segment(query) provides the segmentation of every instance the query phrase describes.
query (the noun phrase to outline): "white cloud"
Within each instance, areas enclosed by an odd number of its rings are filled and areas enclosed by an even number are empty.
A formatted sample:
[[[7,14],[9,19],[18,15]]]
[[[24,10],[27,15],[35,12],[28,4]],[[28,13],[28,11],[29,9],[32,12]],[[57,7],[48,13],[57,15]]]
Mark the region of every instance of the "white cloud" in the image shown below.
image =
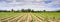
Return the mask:
[[[3,0],[3,2],[0,2],[0,7],[9,7],[9,8],[12,7],[14,9],[23,9],[21,8],[27,9],[28,8],[36,10],[45,10],[43,9],[48,10],[52,10],[54,8],[51,8],[55,5],[60,4],[60,0]],[[44,3],[46,2],[44,1],[52,1],[50,2]],[[57,6],[56,5],[56,7],[57,7]],[[49,8],[48,9],[48,7],[49,7]],[[7,9],[8,8],[6,8],[6,9]]]

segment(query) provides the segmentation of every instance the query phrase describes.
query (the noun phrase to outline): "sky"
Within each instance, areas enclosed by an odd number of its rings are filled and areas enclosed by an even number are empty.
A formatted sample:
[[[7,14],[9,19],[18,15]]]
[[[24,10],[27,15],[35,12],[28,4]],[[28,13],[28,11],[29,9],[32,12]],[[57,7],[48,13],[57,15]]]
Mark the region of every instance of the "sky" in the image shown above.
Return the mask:
[[[44,10],[51,11],[55,10],[60,9],[60,0],[0,0],[0,10],[11,10],[12,9],[16,10],[27,9],[40,10]]]

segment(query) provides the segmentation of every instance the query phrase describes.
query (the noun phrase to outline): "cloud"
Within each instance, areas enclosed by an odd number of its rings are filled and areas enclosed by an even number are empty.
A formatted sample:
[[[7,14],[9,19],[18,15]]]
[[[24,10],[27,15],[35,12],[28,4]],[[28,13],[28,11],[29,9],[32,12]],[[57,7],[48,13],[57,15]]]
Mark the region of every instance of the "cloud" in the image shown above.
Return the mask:
[[[15,7],[15,9],[19,9],[20,7],[20,9],[24,8],[24,9],[28,8],[36,10],[45,10],[43,9],[48,10],[48,9],[51,10],[54,8],[55,10],[55,8],[59,8],[60,6],[60,0],[0,0],[0,9],[2,7],[4,7],[2,8],[7,7],[6,10],[9,6],[10,9],[10,7],[14,9]]]
[[[53,2],[51,1],[45,1],[46,4]]]
[[[41,1],[43,1],[43,0],[1,0],[4,1],[3,3],[4,3],[4,5],[6,5],[8,7],[10,6],[10,7],[13,7],[13,6],[20,6],[20,5],[41,5],[42,3]],[[40,2],[39,1],[40,1]]]

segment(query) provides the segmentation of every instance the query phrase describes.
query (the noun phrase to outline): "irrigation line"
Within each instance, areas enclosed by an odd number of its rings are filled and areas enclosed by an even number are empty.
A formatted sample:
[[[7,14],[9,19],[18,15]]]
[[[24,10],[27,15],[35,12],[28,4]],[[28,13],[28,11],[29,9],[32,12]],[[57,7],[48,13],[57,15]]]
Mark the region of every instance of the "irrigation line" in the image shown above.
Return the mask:
[[[17,21],[18,22],[20,22],[24,20],[26,16],[25,14],[24,16]]]
[[[31,22],[32,18],[30,13],[28,13],[28,21],[26,22]]]
[[[21,18],[23,15],[16,17],[12,19],[9,19],[9,22],[16,20],[19,18]]]
[[[25,22],[27,22],[28,15],[27,14]]]
[[[10,20],[15,18],[19,16],[17,15],[12,17],[2,20],[3,21],[8,21],[9,22]]]
[[[17,17],[18,16],[15,16],[13,17],[2,20],[1,18],[2,21],[9,20],[9,19]]]
[[[35,18],[35,22],[42,22],[40,19],[33,14],[31,15]]]
[[[0,21],[1,22],[1,18]]]
[[[32,19],[31,22],[34,22],[35,21],[33,16],[31,14]]]

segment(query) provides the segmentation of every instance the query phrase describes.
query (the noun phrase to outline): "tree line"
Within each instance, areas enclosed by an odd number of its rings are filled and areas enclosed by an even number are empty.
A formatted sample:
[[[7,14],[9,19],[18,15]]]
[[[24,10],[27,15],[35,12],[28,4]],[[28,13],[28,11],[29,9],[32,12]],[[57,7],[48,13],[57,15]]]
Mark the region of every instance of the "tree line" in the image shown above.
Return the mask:
[[[0,12],[53,12],[51,11],[45,11],[47,10],[40,11],[36,11],[29,9],[23,9],[15,11],[14,9],[11,9],[11,11],[7,10],[0,10]],[[60,12],[60,10],[56,10],[58,11],[53,11],[56,12]]]

